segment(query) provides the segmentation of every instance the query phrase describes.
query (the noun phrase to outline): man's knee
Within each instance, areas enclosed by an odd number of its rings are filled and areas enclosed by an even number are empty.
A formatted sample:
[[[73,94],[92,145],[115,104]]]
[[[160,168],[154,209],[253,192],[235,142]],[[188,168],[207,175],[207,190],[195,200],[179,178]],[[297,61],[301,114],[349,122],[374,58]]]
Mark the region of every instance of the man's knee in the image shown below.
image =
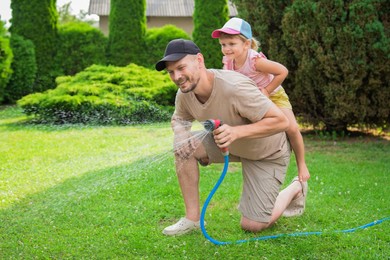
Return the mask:
[[[197,159],[200,165],[204,166],[208,166],[210,163],[209,159],[210,158],[207,157],[203,158]]]
[[[254,221],[244,217],[242,217],[241,220],[241,227],[243,230],[256,233],[268,228],[270,225],[269,223],[263,222]]]

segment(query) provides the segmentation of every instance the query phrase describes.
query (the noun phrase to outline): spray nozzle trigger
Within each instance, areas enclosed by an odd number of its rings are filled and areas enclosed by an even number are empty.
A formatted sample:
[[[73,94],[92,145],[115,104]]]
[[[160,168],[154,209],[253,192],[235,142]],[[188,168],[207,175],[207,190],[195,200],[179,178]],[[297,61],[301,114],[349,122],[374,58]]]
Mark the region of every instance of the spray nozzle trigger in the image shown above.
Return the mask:
[[[221,120],[217,119],[209,119],[204,122],[204,128],[209,132],[211,132],[216,129],[222,126],[223,122]],[[229,155],[229,153],[228,148],[221,148],[221,151],[224,156]]]

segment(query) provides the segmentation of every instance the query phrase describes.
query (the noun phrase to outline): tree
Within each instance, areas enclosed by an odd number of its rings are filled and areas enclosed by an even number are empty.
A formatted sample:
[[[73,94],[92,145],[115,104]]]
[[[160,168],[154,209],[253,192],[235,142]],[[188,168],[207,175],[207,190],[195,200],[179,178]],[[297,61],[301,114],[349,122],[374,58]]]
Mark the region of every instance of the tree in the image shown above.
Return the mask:
[[[217,0],[213,1],[203,0],[195,0],[194,20],[194,24],[193,39],[194,41],[202,51],[202,52],[205,57],[206,66],[212,68],[222,68],[222,57],[221,48],[217,39],[213,39],[211,36],[212,31],[216,29],[220,28],[229,20],[228,1],[226,0]]]
[[[107,59],[109,64],[120,66],[124,66],[130,63],[142,64],[145,58],[146,52],[145,36],[146,28],[146,0],[111,0],[109,20],[109,32],[107,54]]]
[[[387,4],[383,1],[361,0],[350,1],[334,0],[296,0],[284,15],[283,24],[284,39],[299,61],[298,67],[296,71],[294,95],[295,107],[310,123],[317,124],[323,122],[328,130],[346,130],[347,126],[356,125],[367,125],[386,126],[390,120],[388,100],[390,100],[390,43],[389,36],[379,15],[382,5]]]
[[[11,0],[12,16],[10,30],[12,34],[17,34],[25,38],[30,40],[34,43],[37,63],[37,76],[33,88],[34,92],[44,90],[55,87],[54,79],[58,74],[58,70],[55,61],[58,37],[57,26],[58,15],[56,9],[56,0]]]

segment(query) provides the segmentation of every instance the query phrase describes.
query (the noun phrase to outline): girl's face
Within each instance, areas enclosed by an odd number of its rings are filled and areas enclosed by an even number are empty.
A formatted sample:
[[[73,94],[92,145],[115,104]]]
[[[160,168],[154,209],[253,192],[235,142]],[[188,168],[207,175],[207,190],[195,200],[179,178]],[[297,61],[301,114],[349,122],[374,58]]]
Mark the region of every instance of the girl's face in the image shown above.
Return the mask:
[[[219,38],[222,53],[230,59],[233,60],[237,60],[246,59],[247,55],[247,52],[250,47],[250,40],[248,40],[244,41],[243,39],[238,36],[223,36]]]

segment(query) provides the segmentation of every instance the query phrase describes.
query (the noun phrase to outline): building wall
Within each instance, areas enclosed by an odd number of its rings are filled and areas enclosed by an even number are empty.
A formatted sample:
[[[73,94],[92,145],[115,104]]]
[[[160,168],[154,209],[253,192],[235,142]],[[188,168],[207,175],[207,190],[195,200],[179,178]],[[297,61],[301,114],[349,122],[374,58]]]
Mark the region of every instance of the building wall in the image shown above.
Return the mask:
[[[148,17],[147,20],[147,28],[162,27],[168,24],[172,24],[182,29],[186,32],[191,36],[192,35],[193,27],[194,27],[192,17]],[[108,36],[109,29],[109,25],[108,16],[100,16],[99,21],[99,26],[100,30],[104,33],[104,35]]]
[[[108,36],[109,29],[108,26],[109,26],[108,23],[108,16],[100,16],[99,19],[99,27],[101,31],[102,31],[104,35]]]

